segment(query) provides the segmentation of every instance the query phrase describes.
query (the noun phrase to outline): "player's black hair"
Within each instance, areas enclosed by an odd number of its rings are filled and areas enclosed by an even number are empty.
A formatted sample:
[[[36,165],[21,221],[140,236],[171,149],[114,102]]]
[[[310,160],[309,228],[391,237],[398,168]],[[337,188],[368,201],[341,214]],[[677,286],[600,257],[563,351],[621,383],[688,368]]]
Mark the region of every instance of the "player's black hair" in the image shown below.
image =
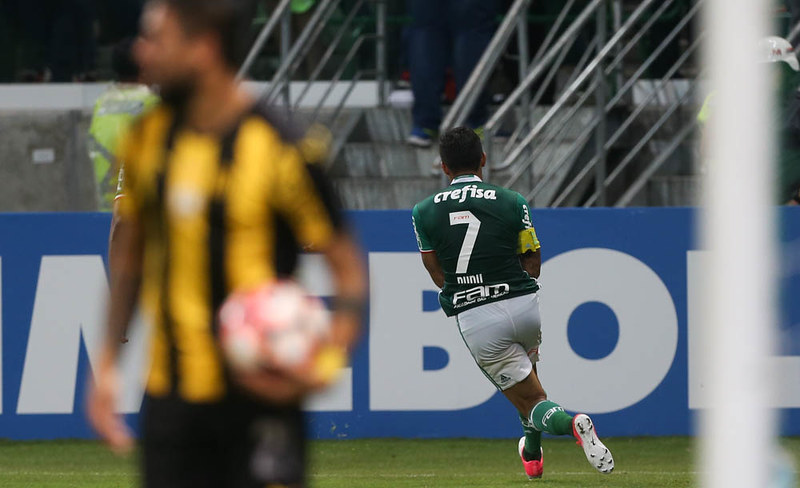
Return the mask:
[[[256,4],[253,0],[160,0],[177,13],[183,27],[189,35],[211,33],[215,34],[219,37],[220,47],[225,61],[229,68],[236,70],[243,61],[248,48],[251,37],[251,24],[254,16]]]
[[[471,171],[477,171],[480,167],[483,155],[483,150],[479,136],[473,130],[466,127],[457,127],[444,132],[439,139],[439,150],[442,160],[450,170],[454,172]]]
[[[126,82],[136,82],[139,76],[139,68],[133,57],[133,46],[134,40],[131,38],[125,38],[113,46],[112,55],[112,67],[117,81]]]

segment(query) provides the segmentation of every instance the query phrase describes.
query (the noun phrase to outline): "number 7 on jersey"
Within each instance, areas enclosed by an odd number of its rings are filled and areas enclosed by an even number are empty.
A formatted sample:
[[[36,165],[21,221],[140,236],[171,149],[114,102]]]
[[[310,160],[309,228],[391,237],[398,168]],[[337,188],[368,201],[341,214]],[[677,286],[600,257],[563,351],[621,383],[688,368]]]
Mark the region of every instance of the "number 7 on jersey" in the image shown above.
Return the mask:
[[[458,225],[467,224],[468,226],[462,245],[457,262],[456,273],[461,274],[467,273],[469,263],[479,231],[481,224],[480,220],[470,211],[460,211],[458,212],[451,212],[449,215],[451,226]]]

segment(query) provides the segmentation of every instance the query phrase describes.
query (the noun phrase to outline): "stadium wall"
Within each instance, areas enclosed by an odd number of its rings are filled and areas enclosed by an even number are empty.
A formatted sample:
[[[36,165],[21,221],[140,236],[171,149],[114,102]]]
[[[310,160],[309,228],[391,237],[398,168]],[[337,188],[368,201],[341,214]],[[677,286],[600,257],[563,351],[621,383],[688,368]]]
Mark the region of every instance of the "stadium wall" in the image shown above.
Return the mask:
[[[568,209],[535,211],[534,220],[543,243],[542,306],[544,340],[540,373],[549,395],[570,410],[591,413],[604,436],[693,434],[693,411],[705,405],[702,372],[695,367],[705,348],[697,295],[702,282],[703,252],[695,249],[692,238],[694,212],[689,209]],[[394,437],[515,437],[521,432],[515,411],[476,369],[461,340],[454,321],[445,318],[438,306],[436,291],[420,263],[408,211],[353,212],[354,225],[368,254],[371,284],[369,325],[352,365],[335,388],[308,403],[311,436],[321,438]],[[0,318],[1,338],[0,438],[29,439],[91,437],[83,412],[86,379],[100,335],[104,303],[107,297],[106,263],[108,214],[0,214]],[[782,389],[772,404],[785,408],[783,433],[800,435],[800,347],[793,327],[784,328],[781,354],[772,361]],[[134,425],[140,402],[146,328],[138,325],[125,349],[124,364],[126,387],[120,406]],[[319,256],[305,256],[300,272],[301,279],[316,295],[329,296],[332,292]],[[783,239],[800,244],[800,209],[783,210]],[[800,323],[800,300],[785,299],[784,322]],[[784,278],[787,289],[800,289],[797,269]],[[751,252],[743,229],[743,260]],[[731,363],[748,351],[731,351]],[[748,286],[745,277],[730,286]]]

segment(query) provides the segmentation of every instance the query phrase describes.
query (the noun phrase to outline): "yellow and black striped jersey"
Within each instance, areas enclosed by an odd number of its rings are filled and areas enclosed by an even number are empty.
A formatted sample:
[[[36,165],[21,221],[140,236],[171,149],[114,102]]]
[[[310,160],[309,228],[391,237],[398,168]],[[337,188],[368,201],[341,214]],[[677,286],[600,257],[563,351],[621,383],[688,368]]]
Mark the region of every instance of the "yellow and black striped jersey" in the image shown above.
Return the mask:
[[[282,123],[265,108],[257,106],[243,116],[235,128],[223,137],[197,132],[181,124],[169,108],[161,106],[142,118],[132,129],[122,146],[121,158],[125,163],[125,198],[120,200],[120,217],[139,221],[144,234],[142,305],[154,325],[150,349],[151,367],[146,387],[150,395],[163,396],[173,392],[189,402],[214,402],[226,394],[226,373],[216,339],[216,311],[231,291],[253,287],[294,271],[299,248],[324,249],[343,224],[338,202],[318,163],[327,151],[327,132],[317,129],[302,134]]]

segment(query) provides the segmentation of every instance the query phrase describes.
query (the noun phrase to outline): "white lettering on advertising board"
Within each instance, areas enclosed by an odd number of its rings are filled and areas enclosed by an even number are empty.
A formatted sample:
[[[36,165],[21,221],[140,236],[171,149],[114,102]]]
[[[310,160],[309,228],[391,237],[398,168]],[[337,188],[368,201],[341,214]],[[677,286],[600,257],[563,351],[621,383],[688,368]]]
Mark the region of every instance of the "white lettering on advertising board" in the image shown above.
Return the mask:
[[[705,364],[706,358],[707,344],[715,339],[708,334],[709,327],[704,327],[703,306],[703,289],[705,262],[707,251],[688,251],[687,256],[687,291],[688,349],[688,389],[689,409],[703,409],[711,406],[711,401],[705,387],[707,369]],[[769,378],[762,378],[761,381],[773,381],[775,397],[762,401],[775,408],[800,408],[800,356],[775,356],[767,359],[772,373]],[[735,368],[736,356],[749,353],[748,351],[730,351],[731,368]],[[730,286],[747,286],[745,279],[741,282]],[[753,327],[762,327],[768,324],[752,324]],[[748,372],[742,372],[743,382]]]
[[[549,396],[569,410],[591,413],[613,412],[631,406],[645,398],[662,382],[672,365],[677,347],[678,327],[676,311],[669,291],[656,273],[641,261],[627,254],[610,249],[584,248],[563,253],[544,262],[542,272],[541,308],[543,328],[542,361],[539,368],[543,384]],[[570,316],[580,304],[594,301],[607,305],[617,317],[619,336],[616,347],[607,357],[594,360],[581,357],[570,346],[567,332]]]
[[[678,344],[677,314],[669,291],[657,274],[640,260],[615,250],[588,248],[570,251],[547,260],[543,265],[541,299],[544,337],[540,373],[548,395],[569,410],[596,413],[619,411],[643,400],[659,386],[672,365]],[[422,293],[435,290],[416,253],[371,253],[369,257],[371,290],[369,344],[369,405],[375,411],[441,411],[465,409],[480,405],[495,394],[495,389],[480,373],[459,336],[456,324],[439,310],[423,312]],[[92,366],[101,339],[108,288],[101,256],[44,256],[41,262],[17,406],[18,414],[73,414],[78,367],[82,340]],[[581,304],[594,301],[607,305],[616,315],[620,336],[613,352],[601,359],[585,359],[570,347],[567,331],[571,315]],[[689,408],[697,409],[709,405],[703,391],[703,345],[713,338],[704,338],[699,301],[702,278],[702,251],[687,252]],[[130,342],[123,347],[122,368],[124,391],[118,407],[120,412],[137,412],[141,403],[148,329],[138,317],[130,333]],[[800,356],[771,358],[780,395],[769,403],[776,407],[800,408]],[[307,402],[307,411],[351,411],[353,407],[353,371],[348,367],[338,384]],[[313,295],[330,296],[334,293],[322,256],[312,255],[301,259],[300,279]],[[438,370],[426,370],[422,361],[425,347],[441,348],[448,354],[447,364]]]
[[[446,318],[441,310],[424,312],[422,305],[422,291],[436,289],[423,267],[418,253],[369,253],[370,288],[371,292],[369,344],[370,370],[370,409],[376,411],[408,411],[459,410],[481,405],[497,391],[481,374],[463,343],[454,320]],[[423,351],[425,346],[440,347],[448,353],[449,361],[443,369],[425,371],[423,367]]]

